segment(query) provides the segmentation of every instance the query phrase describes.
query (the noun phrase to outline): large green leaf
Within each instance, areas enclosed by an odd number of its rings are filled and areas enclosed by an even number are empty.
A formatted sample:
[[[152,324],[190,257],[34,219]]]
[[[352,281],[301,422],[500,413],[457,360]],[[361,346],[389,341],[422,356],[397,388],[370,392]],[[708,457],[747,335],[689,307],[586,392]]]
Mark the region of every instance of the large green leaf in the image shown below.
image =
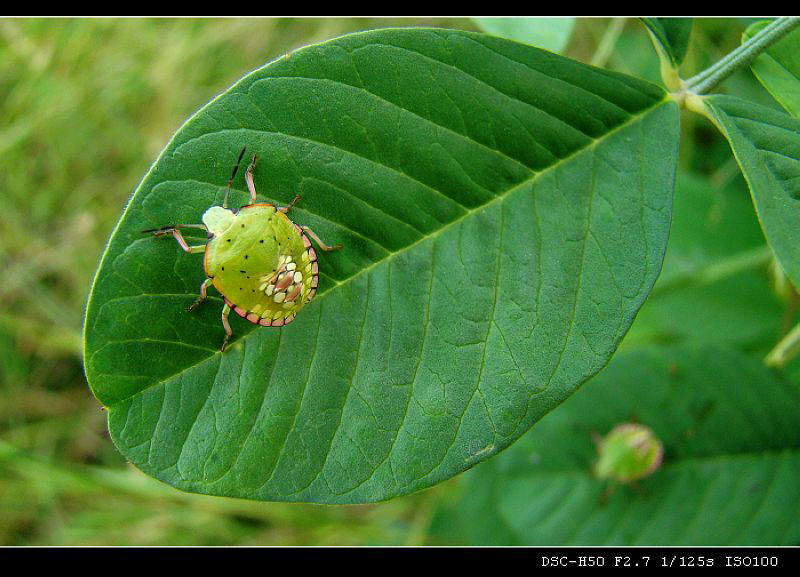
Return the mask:
[[[726,136],[749,186],[755,207],[765,235],[778,261],[788,277],[796,287],[800,287],[800,121],[780,112],[735,97],[723,95],[710,95],[702,99],[704,110]]]
[[[542,50],[485,35],[446,30],[398,29],[355,34],[300,50],[252,73],[191,118],[172,140],[138,188],[113,235],[97,275],[86,316],[85,367],[93,392],[109,409],[109,432],[122,453],[145,472],[185,490],[258,499],[328,502],[376,501],[427,487],[464,470],[506,447],[607,362],[654,282],[661,265],[668,232],[677,144],[677,109],[660,88],[635,79],[585,66]],[[235,318],[233,347],[221,355],[220,299],[211,299],[195,314],[185,313],[203,279],[201,256],[183,253],[172,240],[142,236],[141,229],[177,222],[197,222],[208,205],[219,203],[233,162],[244,143],[261,158],[254,179],[264,198],[286,204],[298,191],[304,199],[290,214],[329,242],[342,242],[346,248],[320,257],[321,279],[319,295],[285,329],[264,329]],[[234,202],[247,198],[236,190]]]
[[[574,18],[492,17],[477,17],[472,20],[484,31],[493,35],[529,44],[558,53],[562,52],[568,43],[574,24]]]
[[[797,545],[800,537],[800,388],[742,354],[716,347],[620,352],[607,368],[502,455],[464,475],[460,495],[437,514],[433,530],[441,535],[476,544],[587,545]],[[605,434],[618,423],[636,421],[649,426],[664,443],[664,463],[653,475],[630,486],[610,485],[593,477],[591,467],[596,455],[592,433]]]
[[[664,18],[643,18],[642,20],[657,41],[657,46],[669,60],[673,68],[678,68],[687,53],[692,25],[692,18],[674,18],[666,17]]]
[[[752,70],[761,83],[778,102],[791,114],[796,118],[800,118],[800,29],[796,29],[774,44],[770,46],[751,63]],[[768,25],[770,21],[763,21],[752,24],[743,35],[743,42],[749,39]]]

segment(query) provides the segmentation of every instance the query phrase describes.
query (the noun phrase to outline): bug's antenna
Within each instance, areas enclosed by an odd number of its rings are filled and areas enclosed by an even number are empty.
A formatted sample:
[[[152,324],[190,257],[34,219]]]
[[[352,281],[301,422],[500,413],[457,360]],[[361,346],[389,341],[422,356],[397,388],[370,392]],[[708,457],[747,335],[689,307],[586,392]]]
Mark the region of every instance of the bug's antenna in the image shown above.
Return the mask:
[[[239,155],[236,163],[234,167],[230,178],[227,183],[226,190],[223,203],[223,208],[227,208],[229,194],[232,182],[236,175],[241,161],[243,157],[246,150],[246,146],[244,146],[241,151]]]

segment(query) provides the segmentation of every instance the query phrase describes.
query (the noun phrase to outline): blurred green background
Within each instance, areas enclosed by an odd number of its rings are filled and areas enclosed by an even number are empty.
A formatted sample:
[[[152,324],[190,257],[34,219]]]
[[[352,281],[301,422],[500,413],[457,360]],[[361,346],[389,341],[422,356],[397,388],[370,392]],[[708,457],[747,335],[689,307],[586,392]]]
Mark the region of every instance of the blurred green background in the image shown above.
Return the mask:
[[[81,359],[82,318],[90,283],[105,243],[130,194],[175,130],[196,110],[248,72],[293,49],[353,31],[392,26],[437,26],[479,30],[469,19],[0,19],[0,264],[3,270],[0,290],[0,545],[390,545],[451,543],[429,533],[436,505],[459,494],[459,478],[424,492],[377,505],[340,507],[260,503],[185,494],[147,477],[125,462],[108,439],[104,414],[86,386]],[[659,82],[657,58],[641,22],[623,19],[582,19],[576,23],[564,54],[583,61]],[[703,118],[683,114],[680,174],[690,187],[723,190],[742,200],[748,195],[726,143]],[[749,20],[697,21],[683,72],[685,78],[711,64],[737,45]],[[751,324],[739,346],[760,355],[769,348],[794,314],[795,300],[777,297],[764,265],[753,282],[771,303],[752,314],[765,326]],[[657,307],[648,303],[642,317],[625,346],[665,339]],[[774,107],[774,103],[746,69],[727,80],[722,89]],[[672,332],[669,341],[690,340],[698,335]],[[731,299],[748,298],[747,290]]]

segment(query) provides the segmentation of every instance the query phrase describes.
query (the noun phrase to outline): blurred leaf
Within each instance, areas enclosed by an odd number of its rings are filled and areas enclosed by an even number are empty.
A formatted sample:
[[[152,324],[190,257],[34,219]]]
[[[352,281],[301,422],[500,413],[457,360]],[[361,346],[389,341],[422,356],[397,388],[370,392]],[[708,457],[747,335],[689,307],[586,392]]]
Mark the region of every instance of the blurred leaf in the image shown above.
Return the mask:
[[[606,68],[630,75],[658,84],[662,82],[659,66],[659,56],[652,48],[651,39],[635,26],[625,26],[614,44],[613,49],[610,54]]]
[[[706,178],[696,174],[679,172],[676,184],[671,231],[663,268],[656,285],[624,340],[623,346],[659,343],[725,343],[739,346],[769,348],[776,342],[780,335],[782,305],[770,287],[766,270],[772,254],[766,246],[744,181],[740,179],[722,189],[716,187]]]
[[[720,189],[710,182],[708,178],[694,173],[678,172],[673,208],[673,217],[668,248],[659,283],[675,283],[700,274],[710,266],[763,246],[764,240],[744,183],[740,180]]]
[[[532,45],[557,53],[561,53],[568,43],[574,24],[574,18],[537,18],[481,17],[472,19],[483,31],[496,36]]]
[[[427,487],[462,471],[507,446],[607,362],[659,273],[668,231],[677,143],[677,109],[660,88],[626,76],[595,69],[535,48],[484,35],[444,30],[394,30],[356,34],[303,49],[252,73],[189,120],[163,152],[131,200],[104,255],[87,308],[85,369],[94,394],[109,408],[109,430],[121,453],[145,472],[185,490],[258,499],[341,503],[381,500]],[[233,348],[221,355],[220,301],[214,296],[196,315],[185,313],[203,279],[201,257],[182,252],[172,240],[143,236],[140,230],[177,222],[197,222],[207,206],[221,201],[231,166],[243,144],[260,155],[255,184],[268,200],[285,204],[299,191],[304,200],[291,214],[330,242],[344,242],[345,250],[322,256],[320,292],[289,327],[268,330],[235,318]],[[234,205],[247,197],[236,190]]]
[[[507,451],[463,476],[462,499],[439,511],[432,529],[440,535],[474,544],[581,545],[793,545],[800,539],[800,388],[742,354],[716,347],[632,351],[616,355],[608,367]],[[591,467],[597,455],[591,434],[605,434],[619,423],[635,420],[651,428],[665,446],[664,464],[653,475],[633,485],[612,486],[591,476]]]
[[[796,118],[800,118],[800,30],[796,29],[761,53],[751,64],[752,70],[761,83],[780,104],[791,114]],[[742,42],[748,40],[768,25],[770,21],[760,21],[747,28],[742,38]]]
[[[692,18],[641,18],[644,23],[656,39],[659,45],[671,63],[673,68],[678,68],[686,54],[688,48],[692,24]]]
[[[800,287],[800,121],[787,115],[732,96],[720,95],[711,95],[703,98],[707,113],[727,138],[748,184],[765,236],[786,274],[796,287]]]
[[[640,346],[648,344],[709,343],[721,343],[753,350],[765,350],[774,345],[780,338],[782,309],[780,301],[771,291],[764,270],[747,270],[709,283],[689,284],[678,289],[654,293],[642,308],[634,324],[623,342],[623,347]]]

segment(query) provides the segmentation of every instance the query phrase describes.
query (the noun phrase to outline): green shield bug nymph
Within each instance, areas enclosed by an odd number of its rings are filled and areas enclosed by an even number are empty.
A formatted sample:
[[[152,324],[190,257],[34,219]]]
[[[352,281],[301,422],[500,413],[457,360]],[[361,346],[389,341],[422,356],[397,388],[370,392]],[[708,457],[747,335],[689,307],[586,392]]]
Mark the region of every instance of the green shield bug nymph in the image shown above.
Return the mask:
[[[206,279],[201,285],[199,298],[187,309],[192,310],[205,300],[208,286],[213,284],[223,297],[222,323],[226,333],[221,349],[222,352],[233,334],[227,318],[232,310],[252,323],[264,326],[280,327],[290,323],[302,307],[314,297],[318,284],[318,262],[309,235],[323,251],[339,250],[343,245],[326,246],[307,226],[298,226],[286,214],[299,199],[299,195],[286,207],[257,202],[253,177],[257,156],[253,158],[245,173],[251,203],[236,210],[227,209],[230,188],[245,151],[243,147],[227,184],[223,205],[210,207],[202,217],[203,224],[179,224],[141,231],[158,236],[172,235],[184,251],[191,253],[205,252],[204,262]],[[180,228],[201,228],[209,234],[205,245],[189,246],[181,235]]]

